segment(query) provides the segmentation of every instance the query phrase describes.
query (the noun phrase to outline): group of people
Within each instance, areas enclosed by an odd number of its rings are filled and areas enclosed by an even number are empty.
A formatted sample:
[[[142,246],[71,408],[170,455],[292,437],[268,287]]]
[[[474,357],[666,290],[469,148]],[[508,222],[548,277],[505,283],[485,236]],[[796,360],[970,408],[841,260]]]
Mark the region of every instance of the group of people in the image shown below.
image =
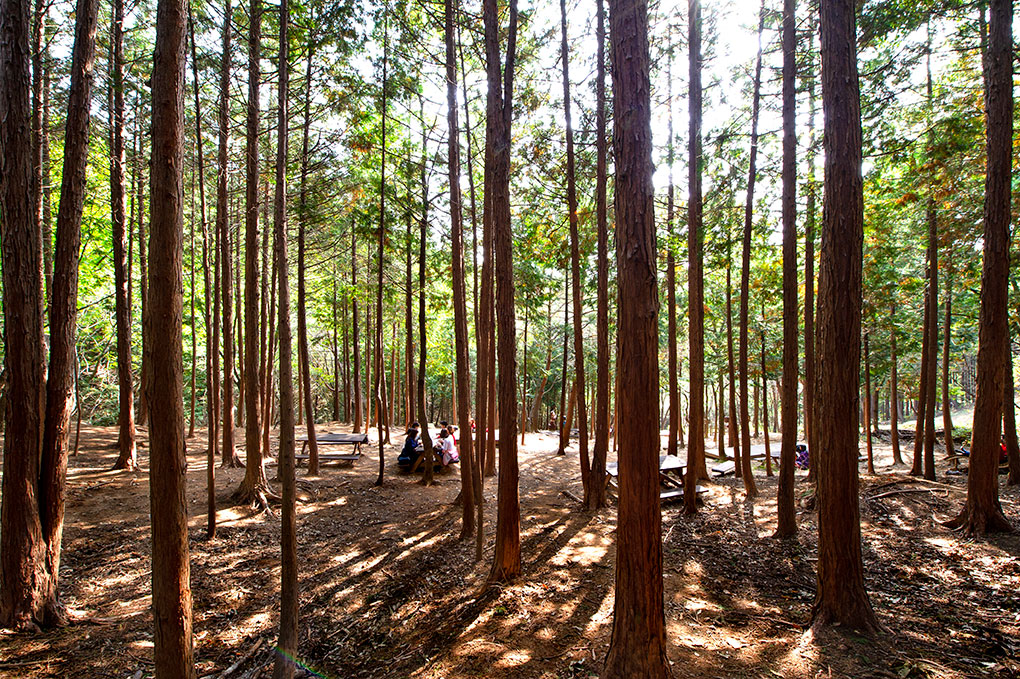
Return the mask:
[[[459,456],[456,433],[457,427],[441,420],[437,439],[433,447],[437,470],[459,462]],[[425,452],[421,436],[420,424],[415,420],[408,428],[404,444],[398,459],[398,464],[402,467],[411,468],[415,467],[419,456]]]

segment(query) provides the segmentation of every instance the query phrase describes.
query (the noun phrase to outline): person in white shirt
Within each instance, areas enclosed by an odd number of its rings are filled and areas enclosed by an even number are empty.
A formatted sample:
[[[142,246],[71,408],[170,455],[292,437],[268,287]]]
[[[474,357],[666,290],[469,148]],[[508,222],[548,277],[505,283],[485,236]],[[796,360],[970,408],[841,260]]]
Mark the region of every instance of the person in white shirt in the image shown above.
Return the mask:
[[[453,437],[448,430],[444,428],[440,432],[440,439],[442,458],[442,464],[445,466],[455,462],[459,462],[459,455]]]

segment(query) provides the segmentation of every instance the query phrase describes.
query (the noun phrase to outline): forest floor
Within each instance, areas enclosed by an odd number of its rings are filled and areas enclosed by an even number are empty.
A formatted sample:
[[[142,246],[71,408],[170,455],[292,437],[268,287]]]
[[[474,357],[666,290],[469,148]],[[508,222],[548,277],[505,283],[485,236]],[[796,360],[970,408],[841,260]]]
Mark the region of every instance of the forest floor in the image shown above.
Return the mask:
[[[328,466],[315,479],[300,471],[299,556],[301,579],[300,657],[308,676],[443,679],[477,677],[553,679],[596,676],[608,648],[611,632],[615,554],[616,507],[587,514],[571,496],[581,496],[576,447],[560,458],[551,433],[529,433],[519,453],[523,576],[509,587],[484,587],[493,546],[495,480],[486,480],[485,559],[474,562],[474,541],[457,542],[461,509],[452,505],[460,487],[458,471],[444,471],[429,489],[396,469],[397,446],[386,448],[386,482],[377,488],[378,450],[373,430],[363,458],[355,464]],[[945,476],[948,463],[939,460],[938,483],[922,482],[891,466],[888,446],[878,446],[878,475],[862,474],[862,517],[866,582],[875,610],[888,632],[875,640],[837,632],[815,639],[805,629],[815,588],[816,514],[799,510],[800,533],[795,541],[774,540],[776,479],[756,470],[760,498],[746,501],[741,480],[730,478],[709,481],[704,507],[692,520],[683,517],[678,504],[663,507],[665,607],[669,660],[675,677],[1020,677],[1020,538],[1016,534],[972,542],[940,525],[963,505],[966,476]],[[0,677],[139,679],[153,674],[147,472],[109,472],[115,458],[115,428],[85,427],[80,454],[70,460],[61,588],[75,622],[66,628],[34,634],[0,636]],[[206,540],[204,431],[189,440],[188,493],[196,659],[199,677],[270,677],[277,630],[279,578],[279,514],[257,513],[229,502],[244,470],[217,468],[218,532],[214,540]],[[1001,504],[1014,525],[1020,526],[1020,491],[1005,487]],[[146,430],[141,428],[140,460],[147,467]],[[798,500],[811,492],[798,471]],[[350,431],[336,424],[319,426],[319,431]]]

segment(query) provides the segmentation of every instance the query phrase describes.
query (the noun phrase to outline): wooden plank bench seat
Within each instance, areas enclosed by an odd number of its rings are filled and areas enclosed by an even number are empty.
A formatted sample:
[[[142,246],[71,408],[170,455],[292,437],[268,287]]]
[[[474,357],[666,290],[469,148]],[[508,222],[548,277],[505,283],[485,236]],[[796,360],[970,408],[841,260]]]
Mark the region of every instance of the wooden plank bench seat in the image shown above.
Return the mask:
[[[352,446],[351,452],[332,452],[320,451],[318,456],[320,461],[357,461],[361,456],[361,444],[369,442],[367,434],[361,433],[354,434],[334,433],[327,433],[315,437],[316,442],[319,447],[328,446]],[[297,461],[307,460],[310,456],[307,452],[308,436],[297,437],[296,441],[302,442],[301,452],[294,456]]]

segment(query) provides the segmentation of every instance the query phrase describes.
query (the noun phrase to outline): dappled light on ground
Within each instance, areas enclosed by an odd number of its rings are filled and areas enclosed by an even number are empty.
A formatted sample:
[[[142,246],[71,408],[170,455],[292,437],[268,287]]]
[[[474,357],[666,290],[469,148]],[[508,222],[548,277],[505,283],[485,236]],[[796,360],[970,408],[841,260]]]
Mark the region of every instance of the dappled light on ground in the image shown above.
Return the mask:
[[[299,468],[299,561],[301,577],[300,659],[322,677],[439,678],[473,677],[557,679],[597,675],[609,645],[612,623],[616,517],[615,505],[600,513],[584,512],[573,498],[582,496],[576,447],[557,457],[555,434],[528,433],[521,454],[522,578],[507,586],[486,586],[495,517],[495,479],[485,479],[485,558],[474,562],[474,541],[457,542],[462,508],[452,505],[461,485],[457,470],[443,470],[432,488],[394,467],[398,447],[389,447],[386,484],[375,487],[378,448],[371,443],[359,463],[326,466],[315,479]],[[847,633],[816,637],[806,630],[815,589],[815,516],[799,510],[800,533],[794,541],[775,540],[775,481],[756,468],[760,497],[748,501],[741,481],[732,477],[708,481],[702,511],[686,519],[678,503],[663,506],[663,576],[668,652],[675,677],[902,677],[1018,677],[1020,618],[1020,537],[1008,536],[975,543],[943,528],[938,521],[958,508],[965,493],[965,478],[947,476],[927,485],[891,467],[881,446],[877,476],[862,475],[862,524],[867,587],[888,635],[871,641]],[[109,472],[115,457],[113,429],[85,428],[82,455],[71,459],[62,582],[73,625],[37,636],[5,637],[0,652],[0,676],[66,678],[151,676],[152,640],[147,472]],[[196,651],[199,676],[216,675],[240,661],[236,676],[269,677],[278,624],[279,516],[229,503],[244,469],[217,469],[218,537],[206,540],[204,439],[190,439],[188,472]],[[1017,489],[1003,489],[1006,514],[1017,522]],[[796,499],[801,507],[812,491],[800,472]],[[144,436],[139,459],[147,465]]]

